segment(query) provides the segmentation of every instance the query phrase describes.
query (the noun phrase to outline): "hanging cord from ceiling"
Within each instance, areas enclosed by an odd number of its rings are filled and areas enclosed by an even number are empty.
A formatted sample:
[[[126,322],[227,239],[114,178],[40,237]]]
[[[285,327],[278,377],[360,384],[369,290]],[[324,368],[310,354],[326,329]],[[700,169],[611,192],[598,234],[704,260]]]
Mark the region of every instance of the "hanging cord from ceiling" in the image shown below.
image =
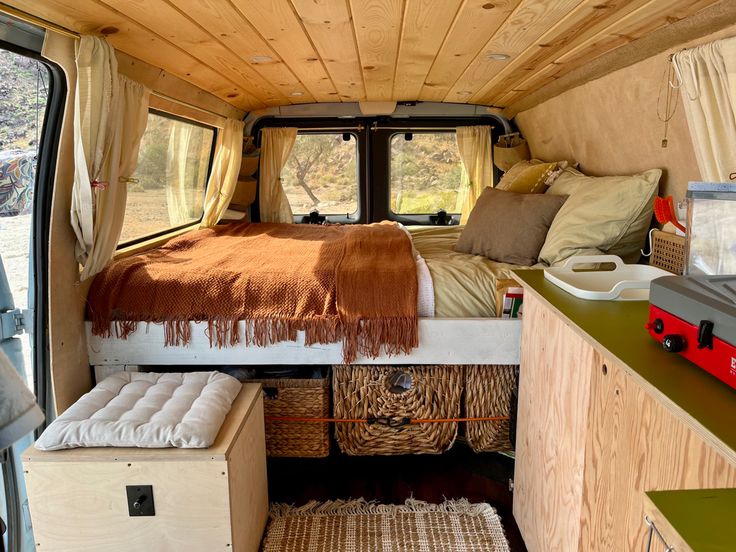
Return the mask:
[[[660,85],[657,101],[657,116],[660,121],[664,123],[664,131],[661,143],[661,148],[667,148],[668,144],[668,131],[669,123],[676,112],[679,102],[679,90],[681,82],[675,68],[672,55],[668,56],[666,65]]]

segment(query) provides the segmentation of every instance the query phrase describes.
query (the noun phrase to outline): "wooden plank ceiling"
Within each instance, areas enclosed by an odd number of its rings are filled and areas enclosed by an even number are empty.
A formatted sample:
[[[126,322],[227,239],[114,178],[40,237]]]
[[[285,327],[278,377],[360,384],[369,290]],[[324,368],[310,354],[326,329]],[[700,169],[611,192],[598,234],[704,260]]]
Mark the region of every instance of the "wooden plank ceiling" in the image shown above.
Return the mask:
[[[269,106],[311,102],[398,101],[440,101],[505,107],[585,63],[661,27],[694,14],[719,0],[103,0],[2,0],[9,5],[79,33],[104,34],[115,48],[163,69],[210,92],[237,107],[248,111]],[[505,54],[508,60],[492,59],[491,54]]]

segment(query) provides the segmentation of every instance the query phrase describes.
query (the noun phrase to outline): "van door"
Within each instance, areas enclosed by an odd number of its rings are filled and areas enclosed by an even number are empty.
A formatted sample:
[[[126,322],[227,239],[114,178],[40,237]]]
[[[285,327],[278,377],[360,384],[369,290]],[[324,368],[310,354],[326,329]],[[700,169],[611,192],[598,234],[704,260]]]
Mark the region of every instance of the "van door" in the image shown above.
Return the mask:
[[[51,81],[48,68],[36,58],[43,42],[43,32],[14,20],[11,26],[2,15],[0,34],[0,349],[6,354],[30,389],[39,388],[34,381],[33,310],[35,298],[39,296],[34,271],[34,206],[38,190],[36,181],[39,150]],[[8,527],[2,543],[8,552],[30,552],[35,550],[20,455],[33,441],[33,434],[29,433],[0,455],[2,466],[2,481],[0,491],[0,516]]]

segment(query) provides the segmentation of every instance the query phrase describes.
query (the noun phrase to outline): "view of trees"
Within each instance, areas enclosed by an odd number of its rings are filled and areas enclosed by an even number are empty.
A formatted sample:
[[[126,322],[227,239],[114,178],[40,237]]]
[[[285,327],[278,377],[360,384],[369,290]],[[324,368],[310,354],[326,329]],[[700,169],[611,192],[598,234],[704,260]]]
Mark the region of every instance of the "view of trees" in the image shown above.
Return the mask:
[[[357,211],[358,180],[357,171],[357,143],[353,134],[348,141],[343,140],[343,134],[298,134],[293,150],[281,176],[283,185],[294,214],[307,214],[316,208],[323,214],[351,214]]]
[[[125,219],[121,238],[123,242],[199,219],[203,211],[204,191],[214,133],[212,129],[151,113],[148,118],[146,130],[141,141],[137,167],[133,177],[138,181],[129,183]]]
[[[391,209],[394,213],[405,214],[431,214],[443,209],[449,213],[460,213],[464,197],[461,193],[462,165],[454,133],[444,132],[442,133],[414,133],[408,141],[403,134],[395,134],[391,140],[391,165],[390,169]]]
[[[460,213],[463,197],[461,192],[463,171],[454,132],[436,133],[414,133],[411,140],[406,140],[403,133],[394,135],[391,140],[391,208],[393,212],[404,214],[431,214],[443,209],[450,213]],[[358,176],[356,171],[357,155],[356,141],[354,136],[344,142],[342,134],[302,134],[298,135],[290,157],[282,173],[283,186],[295,214],[306,214],[317,208],[321,214],[342,214],[353,213],[357,210]]]

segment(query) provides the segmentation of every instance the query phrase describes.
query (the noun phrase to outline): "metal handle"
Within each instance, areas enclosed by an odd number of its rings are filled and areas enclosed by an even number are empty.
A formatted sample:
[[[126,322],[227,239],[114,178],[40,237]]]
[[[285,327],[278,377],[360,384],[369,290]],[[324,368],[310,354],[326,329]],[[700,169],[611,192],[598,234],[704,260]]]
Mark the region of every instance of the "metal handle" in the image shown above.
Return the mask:
[[[649,517],[645,515],[644,520],[649,529],[646,547],[646,552],[651,552],[651,548],[655,535],[665,548],[665,552],[675,552],[675,549],[668,544],[667,543],[664,537],[660,532],[653,521],[649,519]]]

